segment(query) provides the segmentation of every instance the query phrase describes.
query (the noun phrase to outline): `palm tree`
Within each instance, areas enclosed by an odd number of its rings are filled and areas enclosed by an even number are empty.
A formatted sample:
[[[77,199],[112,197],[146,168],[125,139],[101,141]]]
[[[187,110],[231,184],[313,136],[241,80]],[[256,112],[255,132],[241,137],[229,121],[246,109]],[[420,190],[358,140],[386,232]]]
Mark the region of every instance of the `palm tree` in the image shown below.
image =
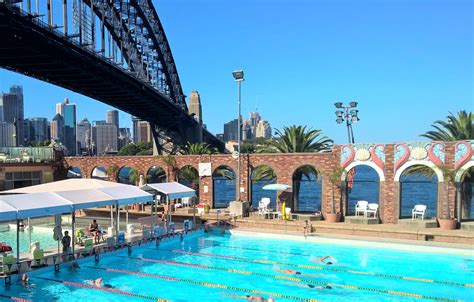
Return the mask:
[[[474,138],[473,113],[462,110],[457,113],[457,116],[452,113],[446,117],[448,121],[438,120],[431,126],[437,130],[428,131],[420,136],[437,141],[446,141],[473,140]],[[461,193],[462,199],[461,204],[463,208],[462,210],[463,216],[470,212],[471,207],[472,191],[471,186],[463,186],[461,188]],[[434,175],[434,171],[428,167],[422,166],[408,172],[411,174],[420,173],[429,177]],[[469,170],[466,178],[470,179],[471,176]]]
[[[114,164],[110,165],[106,171],[107,177],[108,175],[109,180],[112,180],[111,177],[114,177],[115,174],[119,168],[118,165]]]
[[[329,151],[333,144],[333,141],[326,136],[322,136],[322,130],[318,129],[312,129],[305,126],[297,125],[293,125],[288,127],[284,127],[282,132],[277,128],[275,138],[267,141],[264,145],[258,147],[257,152],[262,153],[286,153],[309,152],[314,152]],[[297,204],[300,188],[300,182],[305,175],[308,179],[313,174],[318,175],[317,171],[312,166],[303,166],[295,174],[293,178],[295,185],[293,189],[295,205]],[[265,175],[263,170],[260,174]]]
[[[450,185],[454,185],[455,181],[456,170],[449,170],[445,165],[441,170],[442,172],[445,185],[446,196],[445,201],[445,205],[446,211],[443,215],[442,219],[451,219],[451,216],[449,202],[449,189]]]
[[[218,153],[216,148],[211,147],[209,144],[205,143],[189,143],[182,149],[182,153],[185,155],[195,155],[212,154],[216,154]]]
[[[337,168],[331,172],[328,176],[328,178],[332,185],[332,197],[331,210],[331,214],[336,214],[335,203],[335,191],[336,185],[340,190],[340,197],[342,193],[343,184],[346,182],[342,181],[342,176],[347,173],[346,172],[344,168]]]
[[[317,152],[330,150],[334,141],[325,136],[320,137],[322,130],[318,129],[313,129],[302,126],[293,125],[293,126],[283,128],[283,132],[278,129],[276,131],[277,137],[271,140],[268,140],[263,146],[259,147],[257,151],[261,153],[285,153],[308,152]]]
[[[132,182],[136,185],[138,185],[139,178],[139,173],[137,169],[133,168],[129,170],[129,177],[128,177],[130,182]]]
[[[167,170],[169,177],[170,181],[176,181],[177,174],[178,170],[177,162],[175,157],[171,155],[168,155],[159,157],[167,166],[168,172]],[[172,178],[172,175],[174,175],[174,178]]]
[[[437,130],[433,131],[428,131],[424,134],[420,135],[422,136],[435,141],[448,141],[469,140],[473,140],[474,138],[473,116],[472,112],[468,112],[464,110],[458,112],[457,116],[451,113],[447,117],[447,121],[438,120],[431,126]]]

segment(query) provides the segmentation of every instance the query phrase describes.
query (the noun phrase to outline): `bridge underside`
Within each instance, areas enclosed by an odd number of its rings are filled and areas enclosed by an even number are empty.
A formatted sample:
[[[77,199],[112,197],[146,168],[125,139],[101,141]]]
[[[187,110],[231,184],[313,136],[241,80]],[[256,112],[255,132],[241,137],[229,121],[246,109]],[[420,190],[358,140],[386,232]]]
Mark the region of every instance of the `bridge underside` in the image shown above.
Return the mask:
[[[90,97],[150,122],[155,127],[166,130],[167,136],[171,138],[174,144],[182,145],[188,142],[197,142],[204,141],[222,150],[224,144],[208,132],[190,116],[165,96],[152,87],[135,78],[133,74],[103,59],[96,54],[83,48],[71,39],[63,38],[53,33],[53,30],[38,24],[32,18],[28,18],[0,5],[0,36],[2,40],[0,44],[0,67],[51,83]]]

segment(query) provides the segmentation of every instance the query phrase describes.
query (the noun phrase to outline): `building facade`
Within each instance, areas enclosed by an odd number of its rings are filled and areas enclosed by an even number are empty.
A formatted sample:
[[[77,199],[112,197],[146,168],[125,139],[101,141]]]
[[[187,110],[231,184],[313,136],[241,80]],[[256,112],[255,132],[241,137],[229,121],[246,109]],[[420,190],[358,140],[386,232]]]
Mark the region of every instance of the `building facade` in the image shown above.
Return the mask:
[[[270,139],[272,136],[272,129],[268,121],[262,120],[257,124],[257,125],[255,137],[257,138],[261,138]]]
[[[92,137],[91,128],[91,124],[87,118],[83,118],[77,125],[76,140],[77,138],[77,149],[79,154],[90,154],[91,150],[91,135]]]
[[[64,120],[63,116],[58,113],[53,117],[53,118],[50,123],[50,128],[51,140],[57,141],[63,144],[64,140]]]
[[[48,126],[48,122],[47,118],[41,117],[34,117],[32,118],[25,119],[25,138],[30,142],[40,143],[50,139],[49,134]]]
[[[238,138],[238,120],[236,119],[233,120],[225,124],[224,125],[224,133],[223,137],[225,142],[234,140],[235,142]]]
[[[15,146],[16,146],[15,128],[13,123],[4,122],[0,121],[0,147]]]
[[[24,111],[23,90],[21,86],[11,86],[9,93],[4,93],[0,94],[0,109],[1,107],[0,121],[13,124],[15,141],[14,146],[20,146],[24,145],[24,136],[25,138],[24,129]]]
[[[77,151],[76,144],[77,146],[76,131],[76,104],[72,103],[66,98],[63,103],[56,103],[56,113],[62,116],[64,120],[64,133],[63,140],[60,140],[67,149],[67,155],[77,155]]]
[[[98,155],[102,155],[107,152],[117,152],[117,129],[115,125],[109,124],[104,121],[97,121],[95,125],[92,130],[92,134],[93,146],[95,151],[94,154]]]

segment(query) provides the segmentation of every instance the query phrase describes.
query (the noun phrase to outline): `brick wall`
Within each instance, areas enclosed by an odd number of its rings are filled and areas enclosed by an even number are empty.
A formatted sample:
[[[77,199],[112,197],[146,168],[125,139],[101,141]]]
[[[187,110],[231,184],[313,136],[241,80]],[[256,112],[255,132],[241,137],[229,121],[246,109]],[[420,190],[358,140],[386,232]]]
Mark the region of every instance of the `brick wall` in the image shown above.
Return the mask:
[[[340,166],[340,147],[336,146],[331,152],[325,153],[262,154],[241,155],[241,180],[240,187],[245,188],[241,195],[241,200],[249,200],[250,184],[249,178],[253,169],[262,165],[271,166],[277,175],[277,182],[292,185],[292,177],[294,172],[303,165],[312,165],[322,176],[322,194],[321,199],[323,214],[331,210],[332,187],[326,176],[334,169]],[[80,168],[84,177],[90,178],[94,167],[103,166],[106,170],[113,165],[120,167],[128,166],[137,169],[139,173],[145,175],[151,167],[156,166],[162,167],[166,172],[168,181],[175,180],[177,171],[167,166],[160,157],[146,156],[116,156],[112,157],[68,157],[64,159],[64,169],[74,166]],[[396,223],[399,217],[400,201],[399,183],[394,181],[394,144],[385,145],[386,156],[384,173],[385,181],[380,181],[379,196],[380,217],[383,223]],[[220,166],[228,166],[237,172],[237,160],[228,155],[214,155],[176,156],[177,169],[189,165],[197,169],[199,163],[210,162],[212,166],[213,171]],[[212,177],[200,177],[199,190],[201,202],[213,205],[213,184]],[[454,168],[454,144],[447,143],[446,148],[446,165],[450,168]],[[338,212],[345,212],[346,197],[343,191],[341,199],[337,187],[335,192],[336,202],[336,208]],[[445,197],[444,190],[444,184],[440,183],[439,190],[438,214],[446,211],[444,204]],[[455,190],[452,186],[449,191],[450,205],[450,212],[455,215]],[[110,180],[116,181],[118,177],[118,169],[114,174],[109,176]]]

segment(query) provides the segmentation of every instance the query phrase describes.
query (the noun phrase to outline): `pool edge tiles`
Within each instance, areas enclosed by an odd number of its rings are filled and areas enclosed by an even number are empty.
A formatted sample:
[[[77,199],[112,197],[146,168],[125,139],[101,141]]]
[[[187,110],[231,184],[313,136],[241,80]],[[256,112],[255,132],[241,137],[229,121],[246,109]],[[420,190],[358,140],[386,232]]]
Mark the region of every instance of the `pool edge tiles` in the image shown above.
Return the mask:
[[[417,244],[415,242],[411,243],[400,243],[380,241],[371,241],[360,239],[346,239],[317,236],[307,236],[277,233],[270,233],[249,231],[237,230],[228,230],[232,236],[238,236],[270,239],[279,240],[289,240],[299,242],[306,242],[327,244],[348,245],[362,247],[399,250],[404,251],[440,254],[448,254],[468,256],[474,256],[474,249],[468,249],[449,247],[430,246]]]

